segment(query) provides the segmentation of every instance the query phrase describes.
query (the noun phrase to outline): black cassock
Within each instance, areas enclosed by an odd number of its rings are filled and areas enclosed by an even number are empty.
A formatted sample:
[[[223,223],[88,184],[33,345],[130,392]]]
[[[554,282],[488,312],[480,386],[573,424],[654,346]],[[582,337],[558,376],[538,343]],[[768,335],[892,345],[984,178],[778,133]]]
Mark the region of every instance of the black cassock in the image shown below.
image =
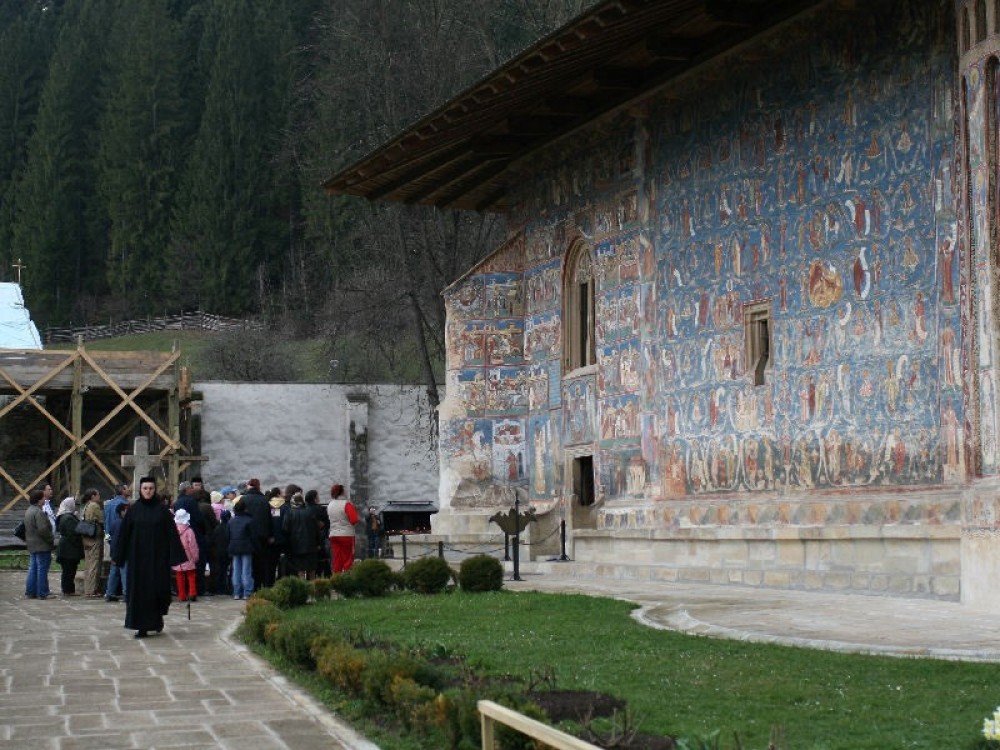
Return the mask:
[[[124,627],[137,630],[160,631],[163,627],[163,619],[171,602],[171,566],[185,561],[186,557],[171,513],[158,497],[149,500],[139,499],[126,513],[115,553],[115,561],[117,565],[127,564],[127,607]]]

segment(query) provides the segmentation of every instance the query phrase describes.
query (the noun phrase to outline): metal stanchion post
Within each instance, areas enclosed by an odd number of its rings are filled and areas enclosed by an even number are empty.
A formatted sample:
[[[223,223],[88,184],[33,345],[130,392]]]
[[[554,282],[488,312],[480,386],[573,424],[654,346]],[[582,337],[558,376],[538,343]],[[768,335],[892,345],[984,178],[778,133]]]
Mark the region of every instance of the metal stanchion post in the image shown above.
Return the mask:
[[[519,498],[515,492],[514,519],[514,525],[513,568],[513,581],[523,581],[519,574],[519,538],[520,530],[519,507]]]
[[[566,553],[566,543],[567,539],[566,534],[566,523],[564,519],[560,523],[561,550],[560,561],[568,561],[569,559]]]
[[[442,559],[444,558],[444,542],[439,540],[438,545],[438,557]]]
[[[407,562],[407,552],[406,533],[401,534],[402,544],[403,562],[403,566],[405,569]]]

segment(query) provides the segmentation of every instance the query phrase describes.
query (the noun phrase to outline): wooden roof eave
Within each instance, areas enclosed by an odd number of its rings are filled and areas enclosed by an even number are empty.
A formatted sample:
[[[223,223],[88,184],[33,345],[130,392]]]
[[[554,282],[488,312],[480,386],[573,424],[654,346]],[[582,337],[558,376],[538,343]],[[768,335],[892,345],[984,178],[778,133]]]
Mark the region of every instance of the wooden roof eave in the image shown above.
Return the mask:
[[[631,0],[608,2],[557,31],[325,183],[326,191],[380,200],[482,211],[505,208],[504,176],[510,167],[587,125],[689,75],[720,55],[733,52],[761,35],[828,0],[785,0],[781,2],[749,3],[738,0],[707,0],[680,2]],[[684,23],[610,33],[604,27],[633,13],[651,13],[650,8],[676,9],[696,6],[714,21],[713,29],[696,38],[679,35]],[[477,141],[505,138],[518,145],[506,153],[489,156],[476,150]],[[597,43],[587,34],[603,34]],[[765,21],[759,17],[762,9],[769,11]],[[555,59],[538,62],[547,54]]]

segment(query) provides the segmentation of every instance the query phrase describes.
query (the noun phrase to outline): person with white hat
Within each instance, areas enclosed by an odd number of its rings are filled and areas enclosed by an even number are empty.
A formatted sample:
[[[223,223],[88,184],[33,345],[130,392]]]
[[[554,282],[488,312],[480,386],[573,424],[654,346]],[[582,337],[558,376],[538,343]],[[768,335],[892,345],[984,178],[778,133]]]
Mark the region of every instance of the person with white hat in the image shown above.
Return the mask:
[[[178,600],[182,602],[188,600],[197,601],[197,590],[196,567],[199,557],[198,543],[195,534],[190,525],[191,518],[188,511],[182,508],[175,511],[174,519],[179,537],[187,558],[184,562],[172,566],[172,570],[175,571],[178,596]]]

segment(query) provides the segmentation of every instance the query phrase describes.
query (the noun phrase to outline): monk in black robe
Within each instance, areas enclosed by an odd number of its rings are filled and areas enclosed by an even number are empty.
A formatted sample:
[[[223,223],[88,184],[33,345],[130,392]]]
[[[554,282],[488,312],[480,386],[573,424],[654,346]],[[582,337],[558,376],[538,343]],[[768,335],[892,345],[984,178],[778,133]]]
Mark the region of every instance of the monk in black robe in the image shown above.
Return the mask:
[[[117,566],[127,565],[127,607],[124,627],[136,630],[135,638],[145,638],[151,631],[161,633],[171,600],[171,566],[185,561],[186,557],[178,535],[172,514],[157,495],[155,480],[151,477],[144,477],[139,484],[139,498],[125,515],[115,559]]]

